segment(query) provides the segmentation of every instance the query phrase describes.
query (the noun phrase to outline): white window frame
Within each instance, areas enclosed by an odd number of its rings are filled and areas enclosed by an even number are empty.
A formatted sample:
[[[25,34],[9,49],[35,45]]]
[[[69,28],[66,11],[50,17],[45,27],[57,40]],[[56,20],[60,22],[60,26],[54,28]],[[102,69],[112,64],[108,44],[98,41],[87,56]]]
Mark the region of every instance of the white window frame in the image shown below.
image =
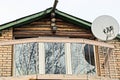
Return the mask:
[[[39,43],[39,74],[45,74],[45,52],[44,43]]]
[[[44,43],[39,43],[39,66],[40,64],[39,69],[39,74],[45,74],[45,52]],[[65,43],[65,58],[66,70],[66,74],[72,74],[72,70],[71,59],[71,54],[70,47],[70,43]]]
[[[65,58],[66,70],[66,74],[72,74],[72,62],[71,59],[72,61],[71,57],[72,58],[71,54],[72,56],[71,51],[71,43],[63,43],[65,44],[64,48],[65,46]],[[39,51],[40,49],[39,54],[39,66],[40,64],[39,69],[39,74],[45,74],[45,52],[44,43],[39,43]],[[94,53],[94,60],[95,58],[96,54],[95,56],[95,50]],[[95,63],[96,65],[96,61],[95,59]],[[94,67],[96,68],[96,66]],[[93,47],[94,49],[94,46]],[[96,70],[97,70],[98,69],[96,69]],[[96,73],[97,73],[97,72],[96,71]]]
[[[71,52],[70,47],[71,49],[71,44],[69,43],[65,43],[65,57],[66,69],[66,74],[72,74],[72,69],[71,56]]]
[[[62,37],[60,41],[59,38],[57,38],[54,40],[50,38],[50,40],[49,40],[46,38],[44,39],[46,40],[42,39],[43,40],[36,39],[36,42],[40,42],[39,45],[39,50],[42,50],[40,51],[42,52],[39,51],[39,57],[43,56],[41,59],[39,58],[39,66],[40,64],[39,69],[39,74],[45,74],[45,57],[44,44],[44,40],[46,43],[47,39],[49,41],[47,42],[52,42],[53,40],[53,42],[57,41],[60,42],[61,41],[61,43],[65,43],[65,56],[66,70],[66,74],[72,74],[72,69],[71,58],[70,45],[71,47],[70,43],[76,41],[78,43],[82,43],[89,44],[89,41],[90,40],[86,40],[82,39],[84,40],[79,39],[81,40],[77,39],[73,39],[71,40],[67,38],[65,39],[62,39]],[[16,41],[12,40],[13,41],[12,44],[16,44],[17,43],[18,44],[27,42],[27,40],[26,41],[26,38],[24,42],[24,38],[22,42],[19,42],[19,40],[14,40]],[[104,44],[100,42],[97,42],[93,41],[93,44],[91,43],[92,41],[90,43],[91,44],[94,46],[95,44],[100,46]],[[15,74],[15,68],[14,70],[15,66],[15,61],[13,60],[14,61],[13,64],[13,77]],[[112,45],[109,45],[104,43],[106,47],[107,47],[107,46],[112,48]],[[28,41],[29,42],[33,42],[35,41],[31,39],[31,41]],[[96,58],[95,54],[95,50],[94,53],[94,58]],[[7,45],[8,43],[4,42],[6,43],[3,45]],[[96,65],[95,67],[97,68]],[[10,44],[11,44],[10,42],[9,45]],[[97,69],[95,70],[97,71]],[[97,74],[97,72],[95,73]],[[14,56],[13,57],[14,59]],[[95,62],[96,64],[96,61]]]
[[[66,64],[66,74],[72,74],[72,62],[71,62],[71,43],[64,43],[65,46],[64,46],[65,47],[65,64]],[[38,43],[39,45],[38,45],[39,46],[39,72],[38,72],[39,74],[45,74],[45,47],[44,47],[44,42],[43,43]],[[17,75],[15,74],[15,69],[13,69],[13,71],[14,72],[13,75]],[[13,68],[15,68],[15,60],[13,65],[14,67]],[[96,55],[95,55],[95,51],[94,51],[94,59]],[[96,59],[95,59],[95,64],[96,64]],[[97,71],[97,70],[96,71]],[[97,73],[97,72],[96,73]]]

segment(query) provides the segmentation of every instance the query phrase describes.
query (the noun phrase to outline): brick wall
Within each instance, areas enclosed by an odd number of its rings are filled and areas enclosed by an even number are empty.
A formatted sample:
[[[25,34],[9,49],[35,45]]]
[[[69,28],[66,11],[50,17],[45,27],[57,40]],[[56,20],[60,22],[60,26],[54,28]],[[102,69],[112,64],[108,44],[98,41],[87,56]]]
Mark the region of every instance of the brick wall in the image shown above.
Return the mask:
[[[116,69],[117,74],[118,72],[117,77],[118,78],[120,79],[120,40],[117,39],[112,42],[115,46],[114,53],[115,62],[116,64],[115,63]]]
[[[101,51],[100,47],[99,50],[100,65],[101,75],[102,76],[108,76],[106,74],[108,73],[109,74],[111,78],[116,78],[120,79],[120,40],[118,39],[117,39],[107,42],[115,45],[114,51],[113,49],[113,53],[111,53],[109,57],[109,61],[106,66],[107,68],[108,66],[108,70],[110,71],[108,71],[104,68],[103,63],[105,56]]]
[[[11,76],[12,74],[12,46],[0,46],[0,76],[3,76],[1,77],[6,76]],[[0,41],[5,40],[11,40],[13,37],[12,32],[13,34],[12,29],[7,29],[2,31],[2,35],[0,37]]]

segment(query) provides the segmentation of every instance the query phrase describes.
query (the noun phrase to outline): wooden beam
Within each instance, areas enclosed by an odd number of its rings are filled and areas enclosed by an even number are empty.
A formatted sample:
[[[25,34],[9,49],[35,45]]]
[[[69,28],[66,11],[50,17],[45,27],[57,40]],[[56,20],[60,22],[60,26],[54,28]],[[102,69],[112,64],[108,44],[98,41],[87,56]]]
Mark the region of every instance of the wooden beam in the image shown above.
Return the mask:
[[[52,10],[54,13],[58,2],[58,0],[55,0],[53,6]]]
[[[95,54],[94,52],[95,59],[96,69],[98,76],[101,76],[101,72],[100,65],[100,61],[99,57],[98,46],[94,46],[94,50]]]
[[[92,80],[113,80],[111,79],[107,77],[108,78],[95,76],[82,75],[78,75],[68,74],[70,75],[66,74],[47,74],[43,75],[37,74],[39,75],[29,75],[25,76],[13,77],[0,77],[0,80],[89,80],[87,79]]]
[[[18,31],[16,30],[21,31],[30,31],[28,30],[35,31],[33,30],[37,31],[35,30],[39,31],[43,31],[41,30],[45,31],[43,30],[50,31],[51,31],[51,29],[48,25],[48,27],[37,27],[31,28],[33,27],[23,28],[14,28],[15,31]],[[78,31],[84,32],[86,31],[82,29],[70,28],[66,28],[68,27],[64,28],[65,27],[61,28],[58,27],[57,31],[73,31],[77,32]],[[87,32],[88,32],[88,31],[87,30]]]
[[[15,39],[19,39],[32,38],[36,38],[40,36],[47,37],[45,36],[58,37],[68,37],[68,35],[58,35],[46,34],[39,34],[33,35],[35,34],[29,35],[23,34],[21,35],[18,34],[14,35]],[[74,37],[71,35],[69,35],[69,37],[74,38],[80,38],[78,37],[88,39],[94,39],[94,37],[92,36],[82,36],[74,35]]]
[[[89,38],[93,37],[93,35],[88,33],[83,32],[79,32],[75,33],[77,32],[63,31],[58,31],[54,34],[50,31],[17,31],[16,33],[16,31],[13,33],[15,38],[21,37],[22,38],[29,36],[29,37],[33,37],[46,36],[56,36],[61,37],[59,36],[65,37],[69,37],[67,36],[71,37],[75,37],[84,38]]]
[[[63,31],[57,31],[55,35],[72,35],[76,36],[74,35],[79,36],[89,36],[87,35],[92,36],[94,35],[88,33],[82,32],[77,32]],[[35,35],[42,34],[52,34],[52,35],[54,34],[50,32],[52,31],[47,31],[41,30],[43,31],[35,31],[37,32],[33,31],[19,31],[21,32],[17,31],[19,32],[14,32],[15,36],[17,34],[22,34],[20,35],[25,34],[23,35],[27,34],[25,35],[30,34],[30,35],[37,34]]]
[[[63,43],[78,43],[89,44],[94,45],[107,47],[112,48],[114,48],[114,45],[103,42],[95,41],[86,39],[72,38],[54,38],[46,37],[43,37],[39,38],[32,38],[24,39],[12,40],[0,41],[0,45],[2,46],[3,45],[7,45],[18,44],[32,42],[50,42]]]

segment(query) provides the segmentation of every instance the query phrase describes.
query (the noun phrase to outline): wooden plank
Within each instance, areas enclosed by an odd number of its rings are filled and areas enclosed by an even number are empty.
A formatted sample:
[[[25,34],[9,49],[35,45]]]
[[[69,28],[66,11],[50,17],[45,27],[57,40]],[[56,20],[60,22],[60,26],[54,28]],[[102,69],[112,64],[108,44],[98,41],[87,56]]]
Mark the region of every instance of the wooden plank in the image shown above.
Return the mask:
[[[25,34],[31,34],[29,35],[36,34],[45,34],[45,33],[49,34],[53,34],[52,31],[46,30],[36,31],[32,31],[28,30],[30,31],[14,31],[14,34],[22,34],[20,35]],[[61,34],[62,35],[63,34],[68,35],[72,35],[70,34],[75,35],[73,34],[77,35],[80,35],[85,36],[83,35],[87,36],[85,35],[90,35],[94,36],[92,34],[85,32],[81,32],[67,31],[55,31],[57,32],[53,35],[57,35]]]
[[[66,25],[65,24],[63,25],[57,24],[56,26],[59,28],[72,28],[81,29],[80,26],[78,26]]]
[[[56,18],[56,21],[64,21],[62,19]]]
[[[65,74],[61,75],[63,74],[59,75],[60,74],[56,75],[42,75],[44,76],[39,75],[38,78],[39,79],[59,79],[62,80],[60,79],[69,80],[86,80],[87,79],[87,75],[63,75]]]
[[[27,35],[21,34],[23,35],[14,35],[15,39],[19,39],[32,38],[36,38],[40,36],[47,37],[45,36],[58,37],[68,37],[67,35],[54,35],[48,34],[44,35],[40,34],[42,35]],[[74,38],[79,38],[80,37],[84,39],[91,39],[89,38],[93,39],[93,36],[79,36],[75,35],[74,37],[72,35],[70,36],[69,37]]]
[[[23,28],[28,29],[32,28],[30,29],[35,28],[39,29],[46,28],[51,28],[51,26],[49,25],[26,25],[28,26],[17,27],[13,29],[16,30],[21,30],[19,29],[23,30]],[[78,30],[77,29],[81,31],[87,31],[89,30],[81,29],[80,27],[68,26],[63,25],[59,25],[58,27],[57,25],[57,29],[71,29],[76,30],[74,29]],[[89,32],[90,32],[91,31],[89,31]]]
[[[52,42],[65,43],[63,42],[68,43],[79,43],[88,44],[100,46],[109,47],[110,48],[114,48],[114,45],[102,42],[95,41],[86,39],[80,39],[76,38],[78,39],[74,38],[52,38],[46,37],[43,37],[39,38],[34,38],[22,39],[14,40],[10,40],[0,41],[0,45],[7,45],[18,44],[32,42]]]
[[[30,33],[24,34],[14,34],[15,39],[16,38],[21,38],[19,37],[23,38],[30,37],[32,38],[33,37],[46,36],[50,36],[53,37],[51,36],[57,37],[55,36],[60,37],[73,37],[71,38],[75,37],[73,38],[77,37],[78,39],[78,37],[83,38],[88,38],[86,39],[92,38],[93,40],[93,36],[89,34],[81,35],[83,34],[57,34],[49,33],[45,32],[47,33],[40,33],[28,34]]]
[[[37,21],[39,22],[33,22],[29,24],[36,25],[40,25],[38,24],[43,25],[41,24],[45,25],[43,24],[48,24],[48,25],[52,22],[48,21],[43,21],[45,22],[41,21]]]
[[[39,35],[43,34],[41,35],[45,34],[44,35],[46,34],[53,35],[60,35],[73,36],[73,37],[76,36],[90,36],[90,37],[94,35],[87,33],[83,32],[79,32],[75,33],[77,32],[73,32],[67,31],[68,32],[64,31],[58,31],[54,34],[51,32],[53,31],[34,31],[36,32],[32,31],[18,31],[16,32],[15,30],[14,35],[24,35],[22,34],[27,35],[36,35],[34,34]]]
[[[75,75],[71,74],[73,75],[70,75],[66,74],[68,75],[62,74],[47,74],[43,75],[37,74],[39,75],[29,75],[25,76],[11,77],[0,77],[0,80],[89,80],[87,79],[92,80],[102,80],[100,79],[105,80],[113,80],[107,77],[106,78],[104,77],[93,76],[83,75]]]
[[[14,28],[14,31],[18,30],[21,31],[19,30],[23,31],[27,31],[25,30],[31,31],[29,30],[38,31],[44,30],[42,31],[46,30],[47,32],[47,30],[51,31],[52,30],[51,27],[26,27],[28,28],[24,27],[22,28]],[[57,28],[57,31],[73,31],[77,33],[78,32],[86,32],[84,33],[89,32],[91,31],[86,31],[82,29],[70,28]]]
[[[35,24],[37,25],[31,24],[27,24],[29,25],[25,25],[20,28],[25,27],[50,27],[50,24]],[[80,29],[80,26],[77,26],[69,24],[70,25],[65,24],[61,25],[63,24],[56,24],[57,27],[60,28],[58,27],[65,28],[75,28]]]
[[[14,29],[19,28],[35,28],[33,27],[37,28],[39,27],[40,28],[44,27],[42,28],[46,27],[50,27],[50,25],[49,25],[43,24],[45,25],[26,25],[19,27],[14,28]]]
[[[70,25],[74,26],[74,24],[69,23],[61,21],[56,21],[56,24],[63,25]]]
[[[95,62],[96,66],[97,70],[96,68],[98,76],[102,76],[101,75],[100,62],[99,57],[98,46],[96,46],[95,45],[94,50],[95,54],[94,52],[95,58]]]
[[[0,80],[25,80],[36,79],[36,76],[34,75],[30,75],[28,76],[20,76],[12,77],[14,76],[8,77],[0,77]]]

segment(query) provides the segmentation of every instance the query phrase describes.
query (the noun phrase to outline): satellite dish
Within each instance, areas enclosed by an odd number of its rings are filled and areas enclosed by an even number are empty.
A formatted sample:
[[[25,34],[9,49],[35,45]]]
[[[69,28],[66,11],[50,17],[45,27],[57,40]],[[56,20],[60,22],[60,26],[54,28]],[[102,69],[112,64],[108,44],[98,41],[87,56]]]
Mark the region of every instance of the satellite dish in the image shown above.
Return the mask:
[[[117,21],[112,17],[107,15],[102,15],[104,16],[100,16],[98,17],[93,21],[91,29],[94,36],[99,39],[103,41],[111,40],[115,38],[119,32],[119,25]]]

